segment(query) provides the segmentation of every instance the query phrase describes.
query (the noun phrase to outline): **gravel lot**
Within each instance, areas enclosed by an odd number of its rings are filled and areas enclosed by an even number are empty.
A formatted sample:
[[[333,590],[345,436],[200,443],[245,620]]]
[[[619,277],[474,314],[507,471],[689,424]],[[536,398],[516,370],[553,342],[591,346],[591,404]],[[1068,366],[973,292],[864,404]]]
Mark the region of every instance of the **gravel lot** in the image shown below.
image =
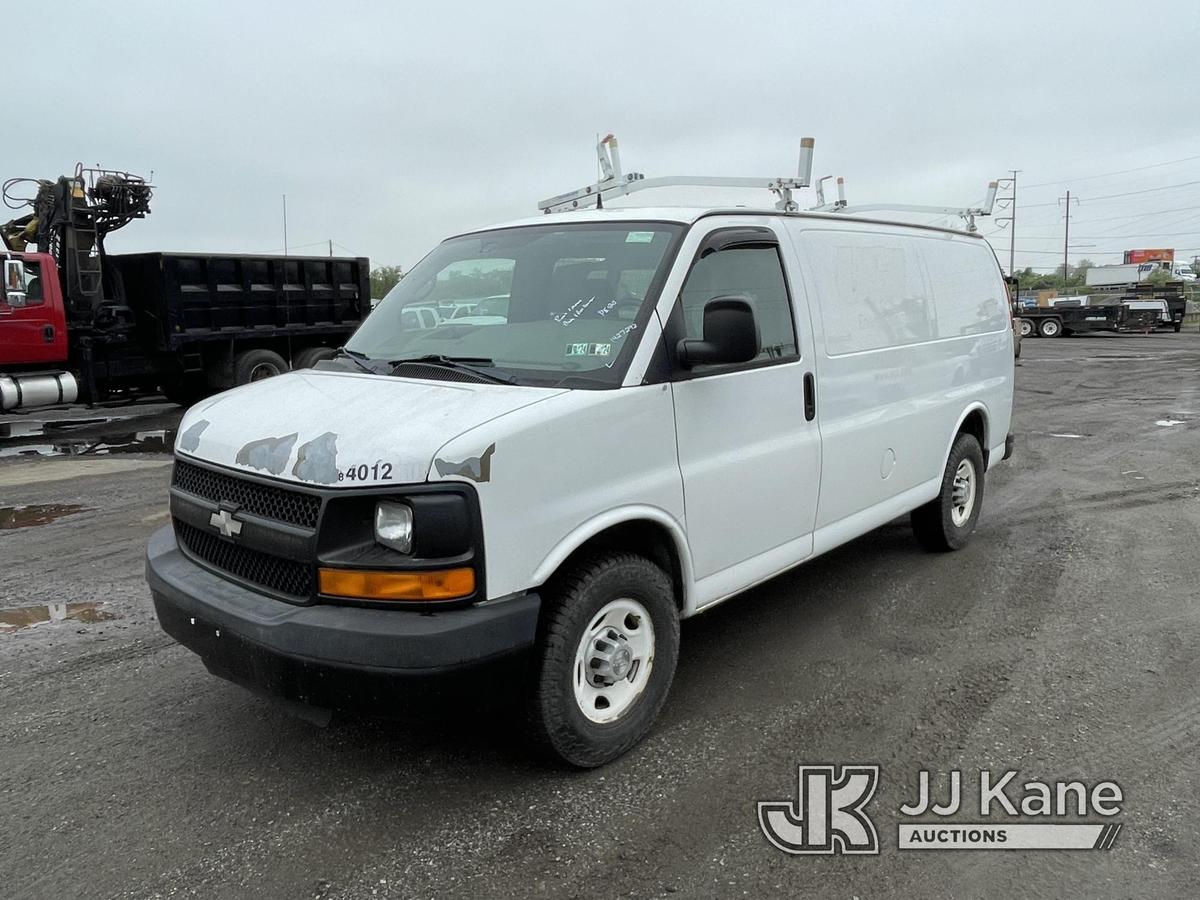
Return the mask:
[[[1200,336],[1160,334],[1026,341],[1018,370],[1015,458],[990,474],[981,526],[969,548],[947,556],[922,554],[902,519],[685,624],[680,669],[663,717],[651,737],[625,759],[588,774],[549,768],[528,756],[507,707],[429,714],[403,721],[341,719],[320,730],[207,673],[198,659],[158,631],[141,574],[145,538],[165,521],[169,460],[148,444],[37,460],[0,454],[0,609],[63,603],[99,603],[64,621],[0,632],[0,893],[7,897],[257,897],[921,896],[925,897],[1200,896],[1200,607]],[[916,853],[897,850],[896,826],[921,770],[1019,769],[1022,778],[1116,780],[1126,792],[1120,839],[1110,851]],[[755,801],[795,797],[798,763],[881,764],[882,781],[870,808],[882,841],[880,856],[788,856],[769,846],[756,825]],[[170,429],[178,414],[151,405],[134,418],[85,428],[79,441],[122,444],[121,434]],[[2,451],[38,442],[29,436],[0,441]],[[55,505],[38,513],[4,507]]]

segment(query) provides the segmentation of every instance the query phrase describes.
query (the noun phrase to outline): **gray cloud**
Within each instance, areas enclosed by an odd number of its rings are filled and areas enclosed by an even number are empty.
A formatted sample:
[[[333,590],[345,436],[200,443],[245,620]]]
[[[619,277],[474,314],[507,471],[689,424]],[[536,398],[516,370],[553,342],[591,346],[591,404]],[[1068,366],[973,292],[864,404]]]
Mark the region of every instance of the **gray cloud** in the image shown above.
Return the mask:
[[[266,252],[282,248],[281,194],[288,194],[290,243],[299,252],[325,252],[322,240],[381,263],[413,264],[444,235],[536,212],[536,200],[593,180],[595,132],[616,131],[627,167],[648,173],[783,174],[793,172],[799,137],[817,137],[817,172],[846,174],[852,200],[951,203],[978,199],[986,181],[1015,166],[1030,185],[1200,155],[1194,68],[1197,33],[1191,4],[1165,1],[1146,23],[1126,3],[972,3],[968,4],[691,2],[386,4],[236,3],[211,0],[203,5],[132,2],[31,4],[4,12],[10,92],[21,101],[20,132],[7,136],[0,175],[55,176],[80,160],[154,174],[158,189],[152,217],[117,234],[111,248]],[[1200,179],[1200,160],[1117,177],[1078,182],[1080,254],[1107,260],[1100,251],[1163,241],[1138,234],[1179,231],[1165,246],[1200,247],[1200,191],[1195,187],[1090,203],[1091,197]],[[1053,266],[1062,233],[1056,199],[1069,183],[1030,189],[1023,197],[1020,264]],[[663,203],[707,200],[694,190],[655,194]],[[720,194],[716,202],[755,202],[754,195]],[[1184,212],[1158,217],[1147,213],[1178,207]]]

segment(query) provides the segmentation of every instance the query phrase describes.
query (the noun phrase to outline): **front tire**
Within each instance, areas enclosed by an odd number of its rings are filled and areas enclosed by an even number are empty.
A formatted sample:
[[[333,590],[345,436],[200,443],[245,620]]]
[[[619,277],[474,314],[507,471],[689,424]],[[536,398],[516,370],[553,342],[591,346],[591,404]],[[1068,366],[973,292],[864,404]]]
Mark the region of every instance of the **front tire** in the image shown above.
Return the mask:
[[[939,497],[911,512],[911,522],[916,540],[926,551],[943,552],[960,549],[966,544],[975,528],[981,511],[984,488],[984,460],[978,440],[972,434],[960,433],[954,442],[944,472]]]
[[[629,751],[646,735],[664,703],[674,675],[679,649],[679,620],[670,579],[658,566],[641,556],[625,551],[596,556],[559,579],[546,595],[536,654],[536,669],[529,711],[531,737],[541,748],[569,765],[587,769],[602,765]]]

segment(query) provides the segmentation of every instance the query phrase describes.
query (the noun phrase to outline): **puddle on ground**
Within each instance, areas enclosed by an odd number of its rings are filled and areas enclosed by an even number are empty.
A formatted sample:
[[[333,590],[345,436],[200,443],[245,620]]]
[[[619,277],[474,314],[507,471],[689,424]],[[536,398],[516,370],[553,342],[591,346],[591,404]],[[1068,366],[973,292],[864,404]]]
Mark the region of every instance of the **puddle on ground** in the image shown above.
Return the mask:
[[[47,524],[65,516],[92,509],[81,505],[67,504],[42,504],[38,505],[24,505],[0,507],[0,530],[10,530]]]
[[[66,439],[43,443],[32,443],[9,447],[0,447],[0,458],[64,456],[103,456],[125,453],[169,453],[173,451],[176,429],[157,429],[114,435],[107,435],[99,439]]]
[[[5,609],[0,609],[0,633],[8,633],[36,625],[71,620],[86,623],[94,623],[114,619],[115,616],[102,610],[98,602],[77,602],[36,605]]]

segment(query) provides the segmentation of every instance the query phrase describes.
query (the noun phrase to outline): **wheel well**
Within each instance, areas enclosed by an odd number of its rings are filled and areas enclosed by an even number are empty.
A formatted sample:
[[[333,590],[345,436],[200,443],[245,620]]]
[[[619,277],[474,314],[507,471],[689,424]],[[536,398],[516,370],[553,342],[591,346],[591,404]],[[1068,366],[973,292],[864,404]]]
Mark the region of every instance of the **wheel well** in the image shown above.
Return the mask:
[[[985,468],[988,461],[989,450],[986,429],[986,421],[982,409],[972,409],[965,418],[956,435],[964,433],[970,434],[976,438],[983,453]]]
[[[677,547],[670,533],[664,526],[649,520],[633,520],[614,525],[591,537],[570,554],[558,567],[546,583],[551,584],[561,575],[569,571],[577,564],[590,557],[603,553],[617,551],[630,551],[646,557],[665,571],[671,579],[677,608],[682,609],[684,604],[683,573]]]

